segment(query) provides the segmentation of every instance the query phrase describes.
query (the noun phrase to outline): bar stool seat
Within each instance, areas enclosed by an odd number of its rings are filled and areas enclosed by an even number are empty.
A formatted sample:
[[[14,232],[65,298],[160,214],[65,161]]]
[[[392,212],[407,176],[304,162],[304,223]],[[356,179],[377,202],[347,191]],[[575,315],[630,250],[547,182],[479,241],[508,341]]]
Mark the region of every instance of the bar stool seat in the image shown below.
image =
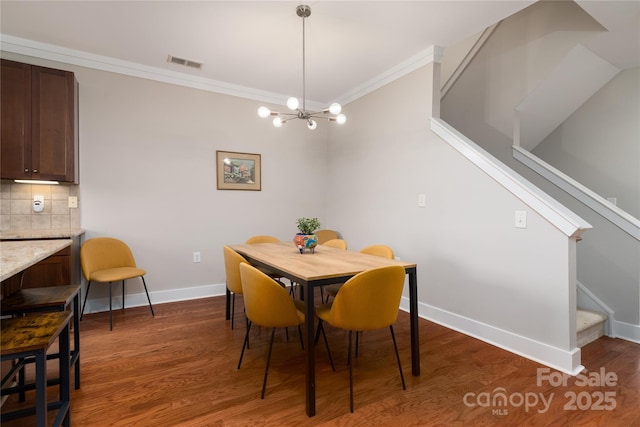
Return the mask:
[[[79,324],[80,302],[80,285],[69,285],[67,286],[55,286],[36,288],[28,288],[19,290],[14,292],[0,302],[0,312],[4,315],[23,315],[29,313],[66,311],[72,303],[73,315],[73,328],[74,342],[73,347],[70,352],[70,367],[74,368],[75,382],[75,389],[80,389],[80,328]],[[57,358],[58,353],[46,356],[50,359]]]
[[[73,315],[70,311],[59,312],[33,313],[3,320],[1,325],[0,346],[0,357],[2,361],[19,359],[23,360],[30,357],[35,357],[35,382],[34,386],[36,394],[36,403],[35,407],[20,409],[0,414],[0,421],[6,421],[35,414],[37,427],[47,426],[47,417],[48,409],[58,410],[53,426],[70,426],[70,372],[68,360],[70,356],[69,333],[69,322]],[[57,339],[59,343],[59,365],[60,377],[59,400],[48,404],[47,397],[46,352]],[[2,395],[16,393],[22,391],[23,387],[9,387],[2,390]],[[3,378],[3,382],[13,374],[11,373]]]

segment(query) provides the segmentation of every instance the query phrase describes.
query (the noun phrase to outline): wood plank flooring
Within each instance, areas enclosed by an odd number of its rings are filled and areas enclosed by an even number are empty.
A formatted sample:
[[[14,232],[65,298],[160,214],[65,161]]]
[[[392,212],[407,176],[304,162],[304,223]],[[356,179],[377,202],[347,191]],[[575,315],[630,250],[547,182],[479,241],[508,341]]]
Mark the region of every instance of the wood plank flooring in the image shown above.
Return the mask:
[[[245,332],[241,298],[236,299],[236,329],[231,331],[229,322],[224,320],[224,296],[154,306],[156,317],[151,317],[148,307],[114,311],[114,329],[109,331],[108,313],[87,314],[81,323],[81,346],[82,388],[72,391],[71,421],[74,426],[470,426],[640,426],[640,345],[617,339],[602,338],[582,348],[582,362],[591,376],[603,370],[609,376],[609,385],[583,385],[574,377],[567,377],[565,385],[556,385],[562,378],[557,371],[547,369],[547,377],[537,384],[537,370],[544,366],[425,320],[420,320],[421,358],[422,376],[411,376],[408,315],[401,311],[395,329],[407,385],[407,391],[402,390],[388,330],[363,333],[354,371],[355,413],[349,413],[348,367],[346,363],[347,336],[345,332],[326,327],[337,372],[332,372],[322,342],[317,348],[317,416],[310,418],[305,415],[304,360],[297,331],[290,328],[288,341],[283,331],[277,331],[265,400],[260,399],[269,333],[265,328],[252,328],[251,343],[240,370],[236,368]],[[6,427],[34,425],[31,418],[2,423]],[[18,406],[15,396],[10,396],[2,411]],[[53,400],[57,387],[49,387],[49,397]],[[35,399],[30,392],[27,404]]]

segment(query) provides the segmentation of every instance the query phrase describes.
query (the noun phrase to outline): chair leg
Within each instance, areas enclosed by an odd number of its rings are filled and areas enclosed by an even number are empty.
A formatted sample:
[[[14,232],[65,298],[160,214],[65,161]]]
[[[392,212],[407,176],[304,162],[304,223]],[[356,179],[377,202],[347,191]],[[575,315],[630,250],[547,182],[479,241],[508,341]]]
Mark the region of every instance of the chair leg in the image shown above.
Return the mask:
[[[406,390],[405,382],[402,369],[398,351],[395,336],[392,325],[389,326],[394,346],[397,361],[401,379],[403,390]]]
[[[112,332],[112,282],[109,282],[109,306],[110,324],[110,329]]]
[[[125,308],[125,280],[122,280],[122,294],[123,298],[122,305],[122,310],[126,309]]]
[[[235,307],[235,292],[233,292],[232,294],[232,298],[231,317],[231,328],[233,331],[234,327]]]
[[[301,345],[303,351],[304,349],[304,345],[302,333],[301,327],[302,326],[298,325],[298,329]]]
[[[248,320],[247,327],[245,337],[241,353],[238,364],[237,369],[240,369],[243,357],[244,352],[248,342],[249,333],[252,323]]]
[[[143,276],[139,276],[142,278],[143,284],[145,291],[149,304],[150,310],[152,314],[152,316],[155,316],[154,312],[150,299],[146,284],[145,280]]]
[[[350,392],[350,412],[352,413],[354,412],[353,393],[353,363],[351,363],[352,357],[351,359],[352,347],[352,331],[349,331],[348,359],[350,360],[349,366],[349,370]]]
[[[261,399],[264,399],[267,380],[268,372],[272,350],[275,333],[276,328],[272,328],[272,330],[269,347],[264,377],[262,390],[261,395]]]
[[[319,319],[318,326],[315,339],[315,344],[317,344],[318,340],[321,333],[323,337],[325,342],[325,345],[329,358],[333,372],[335,372],[335,368],[328,342],[324,328],[322,319]]]
[[[246,327],[248,330],[251,324],[251,323],[247,316],[246,315],[246,308],[243,308],[243,313],[245,317]],[[249,336],[247,334],[247,348],[250,348]]]
[[[85,295],[84,301],[82,307],[81,313],[80,320],[82,320],[83,315],[87,299],[91,283],[91,281],[88,281],[87,288]]]

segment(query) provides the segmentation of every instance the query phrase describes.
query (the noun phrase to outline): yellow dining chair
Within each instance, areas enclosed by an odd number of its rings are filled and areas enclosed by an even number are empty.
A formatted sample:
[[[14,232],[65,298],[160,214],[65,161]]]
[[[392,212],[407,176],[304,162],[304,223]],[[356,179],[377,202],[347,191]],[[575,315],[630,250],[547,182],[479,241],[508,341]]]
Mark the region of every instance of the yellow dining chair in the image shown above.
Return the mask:
[[[352,332],[375,330],[389,327],[393,343],[403,389],[406,389],[403,373],[392,324],[396,321],[404,284],[405,272],[403,266],[386,266],[365,271],[356,275],[347,281],[331,303],[316,307],[315,312],[319,319],[318,330],[324,332],[323,321],[335,327],[349,331],[348,359],[349,365],[350,397],[350,411],[353,412],[353,371],[352,346]]]
[[[229,247],[225,245],[223,249],[225,263],[226,285],[232,295],[231,327],[232,331],[234,328],[235,306],[235,298],[236,294],[242,295],[243,293],[242,284],[240,274],[240,264],[244,263],[248,263],[244,257]]]
[[[336,231],[332,230],[318,230],[313,233],[317,236],[318,244],[324,244],[326,241],[334,239],[338,239],[339,237]]]
[[[320,245],[332,247],[340,249],[347,250],[347,244],[345,240],[341,239],[333,239],[326,241],[323,243]]]
[[[148,300],[151,313],[154,317],[154,313],[144,277],[146,271],[137,267],[134,257],[129,247],[122,241],[114,238],[104,237],[88,239],[80,248],[80,259],[83,275],[87,282],[87,288],[80,318],[82,318],[90,288],[92,282],[101,282],[109,284],[109,298],[110,330],[112,330],[112,282],[122,281],[122,309],[125,309],[125,280],[140,277]]]
[[[257,236],[253,236],[246,240],[246,244],[268,243],[276,243],[281,241],[277,238],[272,236],[266,235],[255,235]]]
[[[245,241],[245,244],[272,243],[276,243],[280,242],[280,239],[269,235],[257,235],[251,237]],[[277,282],[283,287],[286,288],[285,282],[282,282],[282,277],[264,267],[257,267],[259,269]],[[291,284],[289,293],[292,294],[294,293],[294,286],[292,282]]]
[[[393,250],[389,246],[383,245],[372,245],[364,248],[359,251],[361,253],[377,256],[389,259],[394,259],[395,256]],[[342,283],[329,285],[324,287],[327,295],[326,302],[328,302],[330,296],[334,298],[338,292],[343,285]]]
[[[264,399],[268,372],[271,357],[274,338],[276,328],[287,328],[293,326],[297,326],[302,347],[304,349],[300,325],[304,323],[305,319],[303,302],[294,300],[288,294],[278,283],[258,269],[246,263],[241,263],[239,267],[242,283],[246,315],[249,321],[237,369],[240,369],[245,349],[247,345],[250,329],[253,323],[263,327],[272,328],[261,395],[261,399]]]

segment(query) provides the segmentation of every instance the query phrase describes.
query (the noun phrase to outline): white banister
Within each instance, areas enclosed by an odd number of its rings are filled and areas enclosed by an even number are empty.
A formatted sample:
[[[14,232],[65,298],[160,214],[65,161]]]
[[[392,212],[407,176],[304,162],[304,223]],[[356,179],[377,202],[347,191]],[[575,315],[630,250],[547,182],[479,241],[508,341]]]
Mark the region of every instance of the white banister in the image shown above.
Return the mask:
[[[627,213],[586,187],[555,168],[523,148],[517,146],[513,146],[513,157],[580,201],[633,237],[637,240],[640,240],[640,220]]]

